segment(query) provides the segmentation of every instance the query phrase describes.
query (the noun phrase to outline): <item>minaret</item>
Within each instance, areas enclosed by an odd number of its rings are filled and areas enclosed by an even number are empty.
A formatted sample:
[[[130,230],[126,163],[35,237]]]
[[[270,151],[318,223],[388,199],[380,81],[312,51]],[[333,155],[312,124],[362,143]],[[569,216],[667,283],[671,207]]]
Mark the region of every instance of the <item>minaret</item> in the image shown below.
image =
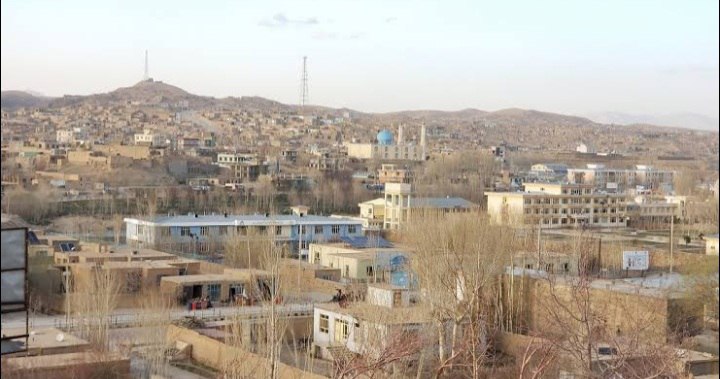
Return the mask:
[[[398,128],[398,132],[397,145],[401,145],[404,143],[403,136],[403,124],[401,123]]]

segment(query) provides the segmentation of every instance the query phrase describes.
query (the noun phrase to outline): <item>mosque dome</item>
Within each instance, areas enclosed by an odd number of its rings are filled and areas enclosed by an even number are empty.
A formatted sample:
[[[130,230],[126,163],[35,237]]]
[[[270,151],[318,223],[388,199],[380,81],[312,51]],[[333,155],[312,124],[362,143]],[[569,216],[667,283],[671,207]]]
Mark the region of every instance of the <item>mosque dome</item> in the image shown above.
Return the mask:
[[[387,130],[381,130],[377,135],[377,141],[379,145],[392,145],[393,141],[393,136],[391,132]]]

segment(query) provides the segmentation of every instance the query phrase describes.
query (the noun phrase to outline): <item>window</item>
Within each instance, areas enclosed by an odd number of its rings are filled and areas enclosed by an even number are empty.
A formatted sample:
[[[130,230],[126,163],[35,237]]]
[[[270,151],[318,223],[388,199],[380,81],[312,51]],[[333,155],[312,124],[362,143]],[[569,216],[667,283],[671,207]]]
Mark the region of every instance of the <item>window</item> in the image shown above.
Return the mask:
[[[373,266],[367,266],[366,268],[366,272],[367,276],[373,276],[374,271],[373,270]]]
[[[209,244],[205,243],[199,243],[198,246],[198,251],[201,253],[208,253],[209,251]]]
[[[220,298],[220,288],[221,288],[220,284],[209,284],[207,288],[208,288],[208,296],[211,301],[218,301]]]
[[[324,232],[324,227],[322,225],[318,225],[314,227],[314,233],[317,234],[323,234]]]
[[[207,226],[201,226],[200,229],[200,235],[205,236],[207,236],[209,233],[209,227]]]
[[[340,225],[332,225],[332,226],[331,230],[332,234],[339,234],[340,232]]]
[[[305,225],[301,225],[303,226],[300,226],[300,233],[302,234],[306,234],[307,232],[306,228],[307,229]]]
[[[349,333],[349,325],[347,321],[343,320],[335,320],[335,341],[345,341],[348,339]]]
[[[319,329],[321,333],[328,333],[329,329],[329,316],[327,315],[321,314],[319,320]]]
[[[247,227],[245,226],[237,226],[236,229],[236,233],[239,235],[247,235]]]
[[[345,275],[343,276],[348,277],[349,277],[349,265],[345,265]]]
[[[190,228],[188,227],[181,227],[180,232],[181,236],[189,236],[191,235]]]
[[[302,240],[300,243],[300,248],[303,249],[308,249],[309,245],[309,242],[305,240]]]
[[[260,226],[259,225],[258,230],[261,234],[264,234],[266,232],[267,228],[266,226]]]
[[[393,294],[393,306],[396,307],[397,307],[401,306],[402,300],[402,295],[400,291],[394,291]]]
[[[137,235],[143,235],[144,233],[144,225],[137,225]]]
[[[281,235],[282,233],[282,226],[276,226],[275,229],[275,235]]]
[[[348,233],[352,234],[356,233],[356,226],[354,225],[349,225],[348,228]]]

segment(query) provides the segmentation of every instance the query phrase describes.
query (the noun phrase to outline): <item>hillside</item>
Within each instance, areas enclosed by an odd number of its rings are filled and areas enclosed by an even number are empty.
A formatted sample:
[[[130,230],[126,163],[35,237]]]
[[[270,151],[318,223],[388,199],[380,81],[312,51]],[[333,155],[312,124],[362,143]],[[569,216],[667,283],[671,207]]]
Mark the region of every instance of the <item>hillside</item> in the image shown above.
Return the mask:
[[[43,107],[48,105],[53,98],[36,96],[32,94],[22,91],[2,91],[1,96],[0,103],[1,109],[10,109],[26,107]]]

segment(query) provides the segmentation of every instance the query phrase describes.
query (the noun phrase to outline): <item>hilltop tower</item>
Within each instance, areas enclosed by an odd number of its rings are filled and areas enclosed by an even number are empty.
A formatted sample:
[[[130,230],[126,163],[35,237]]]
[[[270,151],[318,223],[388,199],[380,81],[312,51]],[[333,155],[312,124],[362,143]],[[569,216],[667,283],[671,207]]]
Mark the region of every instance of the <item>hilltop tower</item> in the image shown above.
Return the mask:
[[[145,63],[144,74],[143,81],[144,79],[146,81],[150,79],[149,72],[149,67],[148,52],[146,49],[145,54]]]
[[[306,63],[308,58],[304,55],[303,60],[301,83],[301,104],[300,104],[303,109],[308,100],[308,80],[307,67]]]

